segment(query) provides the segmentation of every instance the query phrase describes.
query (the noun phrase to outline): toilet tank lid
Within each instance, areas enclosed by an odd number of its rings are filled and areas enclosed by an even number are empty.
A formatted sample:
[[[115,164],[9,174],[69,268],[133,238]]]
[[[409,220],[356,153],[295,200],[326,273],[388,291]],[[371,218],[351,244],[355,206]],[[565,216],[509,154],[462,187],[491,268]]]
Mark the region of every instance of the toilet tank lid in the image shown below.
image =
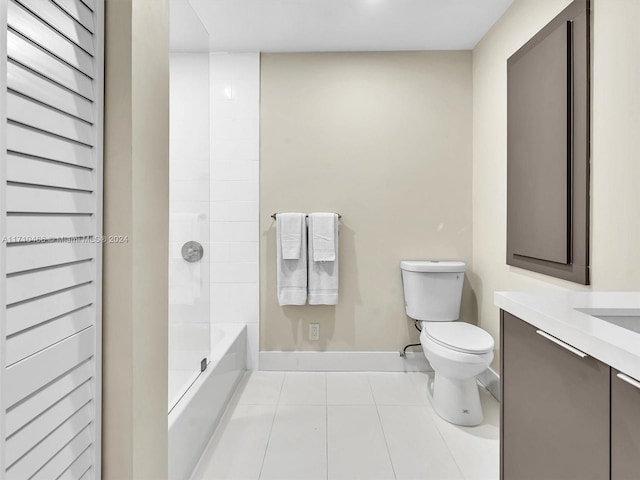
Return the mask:
[[[401,261],[401,269],[406,271],[419,272],[465,272],[465,263],[460,261]]]

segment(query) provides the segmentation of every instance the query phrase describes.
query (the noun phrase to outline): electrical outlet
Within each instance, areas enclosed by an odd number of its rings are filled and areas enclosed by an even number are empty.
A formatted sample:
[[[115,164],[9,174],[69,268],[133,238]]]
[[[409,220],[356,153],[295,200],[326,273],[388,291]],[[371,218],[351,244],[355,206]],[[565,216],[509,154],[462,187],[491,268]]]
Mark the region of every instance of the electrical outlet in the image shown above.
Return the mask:
[[[320,327],[318,323],[310,323],[309,326],[309,340],[319,340],[319,333]]]

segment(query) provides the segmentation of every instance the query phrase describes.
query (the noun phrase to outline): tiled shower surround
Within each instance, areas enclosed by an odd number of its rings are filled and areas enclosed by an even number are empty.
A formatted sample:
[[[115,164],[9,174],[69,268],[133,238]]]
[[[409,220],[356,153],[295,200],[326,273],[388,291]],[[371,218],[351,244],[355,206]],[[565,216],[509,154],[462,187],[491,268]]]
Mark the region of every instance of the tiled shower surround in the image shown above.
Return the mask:
[[[257,369],[258,355],[259,289],[258,283],[259,271],[258,259],[259,249],[259,130],[260,56],[256,53],[239,54],[210,54],[210,113],[211,142],[210,185],[211,228],[210,267],[211,318],[213,323],[239,323],[247,325],[247,369]]]
[[[210,347],[209,234],[209,169],[209,85],[208,54],[187,54],[171,54],[170,100],[171,123],[170,150],[170,230],[169,275],[169,407],[171,408],[198,375],[202,358],[210,358]],[[204,246],[204,256],[201,262],[188,263],[181,256],[182,245],[188,241],[197,241]]]
[[[178,53],[171,56],[171,112],[170,283],[169,287],[170,319],[170,404],[174,403],[198,374],[200,360],[205,357],[210,358],[210,326],[217,323],[237,323],[247,325],[247,368],[257,369],[259,304],[258,274],[259,112],[259,54],[236,54]],[[180,249],[187,240],[196,240],[204,246],[203,262],[189,263],[182,259]]]

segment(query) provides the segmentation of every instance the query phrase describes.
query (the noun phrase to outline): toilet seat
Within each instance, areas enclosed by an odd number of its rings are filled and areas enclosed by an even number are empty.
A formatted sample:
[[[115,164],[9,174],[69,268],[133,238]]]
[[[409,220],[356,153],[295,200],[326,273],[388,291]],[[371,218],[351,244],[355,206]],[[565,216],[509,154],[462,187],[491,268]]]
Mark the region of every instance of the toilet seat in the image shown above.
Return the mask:
[[[422,322],[422,328],[427,337],[435,343],[439,345],[462,353],[473,354],[484,354],[492,351],[495,344],[492,336],[482,329],[474,325],[462,322]]]

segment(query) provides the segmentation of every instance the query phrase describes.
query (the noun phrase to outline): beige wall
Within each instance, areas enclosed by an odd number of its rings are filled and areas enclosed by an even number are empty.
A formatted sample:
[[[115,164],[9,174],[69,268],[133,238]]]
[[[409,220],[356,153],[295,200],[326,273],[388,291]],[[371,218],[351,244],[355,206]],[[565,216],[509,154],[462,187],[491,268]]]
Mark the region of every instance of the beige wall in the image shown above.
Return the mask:
[[[638,185],[640,174],[640,144],[637,140],[640,123],[640,31],[637,27],[640,21],[640,3],[636,0],[595,0],[594,13],[593,99],[591,253],[591,287],[585,287],[507,266],[505,262],[506,232],[506,59],[567,5],[570,0],[516,0],[500,20],[473,50],[473,273],[471,282],[478,300],[479,324],[499,339],[499,311],[493,304],[493,293],[498,290],[541,290],[558,289],[589,290],[640,289],[640,196]],[[499,351],[492,368],[499,369]]]
[[[599,290],[640,290],[640,144],[638,136],[640,129],[640,27],[640,3],[636,0],[595,0],[594,30],[593,132],[592,189],[592,270],[593,288]]]
[[[418,339],[415,330],[405,315],[399,263],[403,259],[459,259],[471,264],[471,124],[471,52],[414,52],[410,53],[262,54],[261,77],[260,277],[261,287],[260,350],[344,350],[395,351]],[[275,225],[269,214],[284,211],[334,211],[343,214],[340,233],[340,298],[338,306],[279,306],[276,298]],[[462,319],[476,321],[473,292],[465,285]],[[308,322],[320,322],[320,341],[308,342]]]
[[[169,146],[168,141],[169,62],[168,51],[168,0],[106,0],[105,154],[104,163],[104,234],[128,235],[129,242],[125,244],[105,244],[103,286],[103,450],[102,471],[104,480],[160,480],[167,477],[167,331]]]

